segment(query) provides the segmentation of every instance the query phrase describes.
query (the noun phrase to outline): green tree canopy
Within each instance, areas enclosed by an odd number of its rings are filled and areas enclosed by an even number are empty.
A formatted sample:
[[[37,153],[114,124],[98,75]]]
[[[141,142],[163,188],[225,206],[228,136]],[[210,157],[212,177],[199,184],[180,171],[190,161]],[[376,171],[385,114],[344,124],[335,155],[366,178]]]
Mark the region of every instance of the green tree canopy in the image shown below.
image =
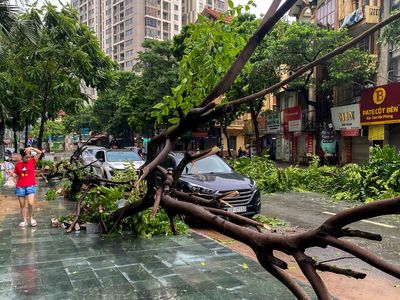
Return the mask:
[[[9,62],[9,68],[5,71],[10,73],[10,69],[17,70],[26,83],[25,101],[22,112],[31,114],[34,118],[41,117],[38,141],[39,147],[43,139],[44,125],[48,119],[56,118],[60,110],[70,113],[76,112],[80,108],[85,97],[81,90],[82,83],[87,86],[100,89],[106,88],[110,83],[111,73],[115,67],[111,60],[102,52],[95,34],[86,26],[79,22],[78,14],[69,7],[64,7],[60,10],[49,4],[39,8],[33,6],[20,16],[20,20],[27,21],[35,25],[37,39],[33,45],[26,37],[20,36],[9,45],[8,53],[13,53]]]

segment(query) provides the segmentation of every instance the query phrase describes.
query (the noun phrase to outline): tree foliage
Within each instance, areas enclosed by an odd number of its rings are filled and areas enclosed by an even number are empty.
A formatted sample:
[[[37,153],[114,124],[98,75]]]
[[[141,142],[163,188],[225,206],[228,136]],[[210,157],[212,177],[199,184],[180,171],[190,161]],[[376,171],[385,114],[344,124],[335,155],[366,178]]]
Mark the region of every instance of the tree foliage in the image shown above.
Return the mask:
[[[26,83],[18,85],[19,92],[15,90],[16,84],[8,84],[8,90],[14,93],[23,94],[20,98],[24,100],[21,106],[21,116],[28,114],[30,120],[36,120],[39,116],[41,120],[38,139],[39,148],[43,139],[44,127],[47,120],[56,118],[61,109],[68,113],[76,112],[80,108],[85,97],[81,91],[82,82],[87,86],[102,89],[108,86],[110,81],[110,76],[114,66],[110,59],[102,52],[95,34],[86,26],[80,23],[77,13],[68,7],[63,7],[60,11],[49,3],[40,8],[31,7],[19,17],[21,21],[33,24],[37,38],[33,44],[26,36],[20,35],[15,36],[7,46],[8,59],[7,66],[3,71],[12,76],[14,82],[17,79]]]

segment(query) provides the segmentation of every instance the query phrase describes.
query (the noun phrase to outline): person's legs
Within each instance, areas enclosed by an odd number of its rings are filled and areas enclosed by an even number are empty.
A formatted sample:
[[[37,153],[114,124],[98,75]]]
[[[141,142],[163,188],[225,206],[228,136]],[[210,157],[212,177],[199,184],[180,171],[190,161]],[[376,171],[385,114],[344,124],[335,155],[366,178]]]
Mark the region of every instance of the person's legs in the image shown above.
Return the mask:
[[[26,209],[26,197],[24,196],[18,196],[19,201],[20,205],[20,210],[23,221],[23,222],[20,223],[19,226],[27,226],[28,222],[27,224]]]
[[[28,216],[30,220],[32,226],[36,226],[37,223],[36,222],[33,218],[34,204],[34,198],[36,189],[33,185],[33,187],[28,187],[27,190],[28,195],[26,196],[28,204]]]

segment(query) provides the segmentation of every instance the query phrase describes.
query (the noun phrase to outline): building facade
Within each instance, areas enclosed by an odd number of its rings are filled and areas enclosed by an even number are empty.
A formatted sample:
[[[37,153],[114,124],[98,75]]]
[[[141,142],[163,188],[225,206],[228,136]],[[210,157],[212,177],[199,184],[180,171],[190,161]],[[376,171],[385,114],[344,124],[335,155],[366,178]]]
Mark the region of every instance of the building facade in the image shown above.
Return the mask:
[[[314,137],[314,152],[320,146],[326,146],[327,151],[333,151],[338,157],[338,161],[343,164],[351,162],[362,163],[369,159],[369,147],[376,145],[382,146],[388,144],[400,149],[400,120],[399,103],[396,95],[400,94],[400,83],[398,83],[400,76],[400,50],[393,45],[386,45],[382,43],[378,43],[379,33],[377,32],[367,37],[355,46],[368,52],[377,59],[378,65],[376,74],[369,80],[362,82],[352,82],[342,86],[338,86],[333,89],[331,101],[316,106],[329,109],[328,127],[318,132],[316,130]],[[308,1],[298,0],[289,13],[299,21],[309,22],[337,30],[346,28],[351,36],[356,37],[390,15],[391,11],[400,8],[400,0],[318,0]],[[315,92],[310,89],[310,95],[316,99],[317,103],[321,102]],[[292,156],[300,154],[292,151]],[[298,104],[295,100],[293,106]]]
[[[119,64],[121,70],[131,70],[138,52],[142,50],[141,45],[145,39],[168,40],[180,32],[182,24],[182,8],[181,0],[145,0],[141,1],[129,0],[71,0],[71,6],[77,10],[80,16],[80,21],[90,27],[96,34],[103,50],[106,54]]]
[[[182,26],[187,24],[196,22],[198,14],[202,13],[204,9],[208,8],[213,10],[217,12],[225,12],[228,8],[228,0],[182,0]]]

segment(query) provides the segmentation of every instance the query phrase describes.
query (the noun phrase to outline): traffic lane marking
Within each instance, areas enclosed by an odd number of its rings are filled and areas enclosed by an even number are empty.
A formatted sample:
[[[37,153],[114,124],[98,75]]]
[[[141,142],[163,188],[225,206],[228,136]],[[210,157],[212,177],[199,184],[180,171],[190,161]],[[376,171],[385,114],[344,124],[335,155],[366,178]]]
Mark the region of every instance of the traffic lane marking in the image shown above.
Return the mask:
[[[369,223],[372,224],[388,228],[397,228],[394,226],[385,224],[377,222],[366,220],[361,220],[361,222]],[[332,215],[336,215],[336,213],[334,213],[325,211],[321,213],[324,213],[322,214]]]

